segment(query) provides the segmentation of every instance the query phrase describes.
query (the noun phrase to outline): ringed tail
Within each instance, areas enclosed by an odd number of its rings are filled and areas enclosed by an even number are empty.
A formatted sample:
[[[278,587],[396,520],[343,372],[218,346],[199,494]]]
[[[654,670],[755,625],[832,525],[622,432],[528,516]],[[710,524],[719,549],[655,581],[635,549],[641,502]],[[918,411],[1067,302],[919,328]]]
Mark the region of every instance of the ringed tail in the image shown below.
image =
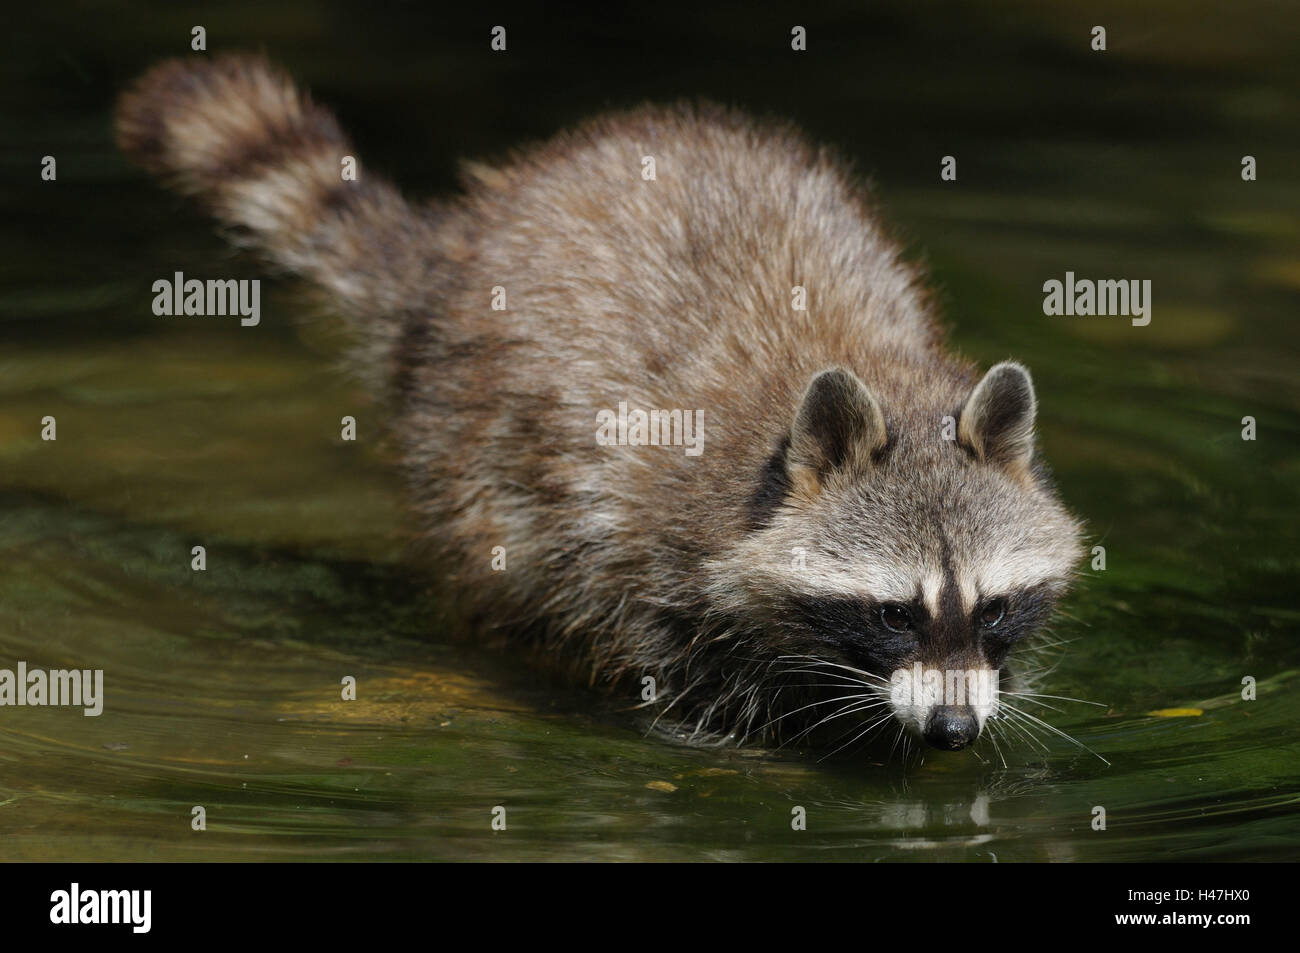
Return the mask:
[[[119,99],[115,114],[116,141],[129,158],[179,192],[192,197],[274,265],[305,278],[328,293],[351,320],[361,347],[386,354],[397,342],[405,316],[427,307],[420,290],[432,287],[432,249],[438,245],[432,216],[413,208],[392,185],[359,167],[355,178],[344,178],[345,158],[357,156],[331,112],[317,105],[284,74],[256,55],[226,54],[208,58],[170,59],[148,70]]]

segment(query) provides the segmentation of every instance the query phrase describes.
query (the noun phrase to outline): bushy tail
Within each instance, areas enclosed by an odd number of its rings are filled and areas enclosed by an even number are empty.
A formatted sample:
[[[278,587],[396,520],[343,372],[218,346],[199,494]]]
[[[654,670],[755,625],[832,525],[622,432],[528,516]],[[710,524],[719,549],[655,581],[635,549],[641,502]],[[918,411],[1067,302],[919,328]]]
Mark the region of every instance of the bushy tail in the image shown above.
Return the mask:
[[[436,239],[431,220],[413,209],[392,186],[360,169],[355,180],[344,178],[344,158],[356,156],[331,113],[316,105],[285,75],[254,55],[225,55],[162,62],[144,74],[119,100],[115,120],[118,144],[130,158],[181,192],[196,197],[221,221],[236,228],[274,264],[308,278],[334,296],[345,312],[366,320],[356,328],[366,349],[387,353],[400,333],[400,316],[427,305]]]

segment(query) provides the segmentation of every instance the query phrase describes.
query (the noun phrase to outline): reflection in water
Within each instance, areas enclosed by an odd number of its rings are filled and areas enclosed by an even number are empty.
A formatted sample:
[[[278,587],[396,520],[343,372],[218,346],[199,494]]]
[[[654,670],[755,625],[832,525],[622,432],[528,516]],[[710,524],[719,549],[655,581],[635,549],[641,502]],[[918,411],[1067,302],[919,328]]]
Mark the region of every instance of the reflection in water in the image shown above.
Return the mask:
[[[988,794],[979,794],[972,801],[952,803],[933,803],[923,800],[901,801],[885,805],[878,821],[884,829],[897,831],[907,836],[892,843],[897,847],[916,850],[976,846],[995,840],[994,835],[982,831],[990,826]],[[918,836],[936,829],[943,830],[946,835],[941,840]]]

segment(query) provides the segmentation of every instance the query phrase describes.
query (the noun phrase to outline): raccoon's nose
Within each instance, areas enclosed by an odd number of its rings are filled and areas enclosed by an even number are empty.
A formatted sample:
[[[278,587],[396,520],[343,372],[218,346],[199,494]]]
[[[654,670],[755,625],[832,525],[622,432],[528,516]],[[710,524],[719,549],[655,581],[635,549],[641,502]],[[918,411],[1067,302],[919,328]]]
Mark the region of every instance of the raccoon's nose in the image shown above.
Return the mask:
[[[934,709],[927,722],[923,735],[927,743],[936,748],[947,750],[958,750],[971,744],[979,734],[978,722],[971,707],[939,706]]]

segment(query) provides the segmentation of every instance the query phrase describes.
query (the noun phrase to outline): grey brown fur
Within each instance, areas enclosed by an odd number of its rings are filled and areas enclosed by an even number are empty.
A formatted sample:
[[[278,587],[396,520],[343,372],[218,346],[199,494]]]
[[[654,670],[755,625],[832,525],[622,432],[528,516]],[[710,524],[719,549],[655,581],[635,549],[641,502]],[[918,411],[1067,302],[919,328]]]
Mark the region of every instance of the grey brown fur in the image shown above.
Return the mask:
[[[832,709],[798,657],[869,673],[899,663],[1000,665],[983,639],[956,624],[991,596],[1034,604],[1035,620],[1064,589],[1079,555],[1078,527],[1040,477],[1033,451],[1034,390],[1019,365],[1001,364],[982,383],[973,366],[946,351],[927,296],[877,223],[862,190],[840,162],[787,127],[761,124],[718,106],[650,108],[604,116],[493,166],[467,165],[463,195],[427,206],[412,205],[364,166],[356,182],[342,181],[339,160],[354,152],[330,116],[259,59],[231,56],[163,63],[122,96],[117,117],[118,140],[130,157],[202,203],[274,263],[324,288],[350,322],[358,369],[391,400],[414,507],[454,602],[478,630],[500,633],[636,703],[647,674],[658,682],[655,711],[701,735],[764,738],[809,725]],[[596,414],[622,401],[633,408],[703,409],[704,451],[697,457],[673,447],[597,445]],[[898,601],[925,619],[906,644],[879,637],[879,605]],[[808,288],[808,311],[792,310],[792,287]],[[493,287],[506,288],[508,311],[490,308]],[[958,440],[943,439],[944,416],[959,418]],[[642,156],[655,157],[657,180],[642,180]],[[506,548],[506,572],[491,568],[495,546]]]

